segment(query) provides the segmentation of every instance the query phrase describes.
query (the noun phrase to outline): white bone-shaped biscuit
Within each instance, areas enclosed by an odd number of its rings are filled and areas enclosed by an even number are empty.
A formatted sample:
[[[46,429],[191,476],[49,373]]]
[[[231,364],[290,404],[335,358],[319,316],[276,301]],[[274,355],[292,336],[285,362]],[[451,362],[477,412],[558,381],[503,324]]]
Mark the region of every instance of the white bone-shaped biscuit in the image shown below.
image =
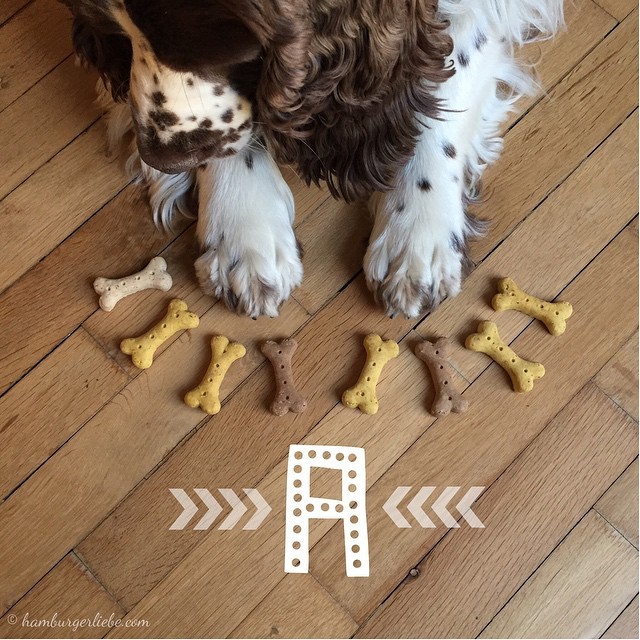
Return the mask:
[[[492,306],[496,311],[511,310],[516,310],[539,320],[544,323],[550,333],[555,336],[561,335],[566,330],[566,320],[572,315],[573,309],[571,304],[567,302],[550,302],[528,294],[519,288],[512,278],[503,278],[498,283],[498,293],[492,298]]]
[[[111,311],[120,300],[132,294],[149,289],[156,289],[168,292],[172,285],[172,279],[167,270],[167,264],[164,258],[155,256],[144,269],[135,274],[117,279],[97,278],[93,284],[94,289],[100,296],[99,303],[101,308],[106,311]]]
[[[501,338],[496,324],[489,321],[482,321],[478,326],[478,332],[468,336],[466,340],[465,345],[468,349],[486,354],[490,357],[506,371],[511,379],[515,392],[526,392],[532,390],[534,380],[544,377],[545,369],[542,364],[525,360],[519,357]]]
[[[232,343],[224,336],[214,336],[211,340],[212,359],[205,375],[200,384],[185,395],[184,401],[190,408],[200,408],[205,412],[211,415],[217,414],[221,410],[220,387],[227,372],[232,363],[246,354],[246,348],[241,343]]]
[[[399,355],[399,348],[397,343],[392,340],[383,341],[381,337],[375,334],[366,335],[363,343],[367,354],[366,361],[356,385],[346,390],[342,396],[342,403],[349,408],[358,408],[365,414],[374,415],[378,410],[378,400],[376,394],[376,386],[381,374],[383,366],[389,361]]]
[[[186,302],[179,299],[174,299],[170,303],[165,317],[141,336],[134,338],[128,338],[123,340],[120,345],[121,352],[131,356],[133,364],[140,369],[146,369],[151,366],[155,352],[161,345],[175,333],[181,330],[196,328],[199,324],[199,318],[195,313],[189,312]]]

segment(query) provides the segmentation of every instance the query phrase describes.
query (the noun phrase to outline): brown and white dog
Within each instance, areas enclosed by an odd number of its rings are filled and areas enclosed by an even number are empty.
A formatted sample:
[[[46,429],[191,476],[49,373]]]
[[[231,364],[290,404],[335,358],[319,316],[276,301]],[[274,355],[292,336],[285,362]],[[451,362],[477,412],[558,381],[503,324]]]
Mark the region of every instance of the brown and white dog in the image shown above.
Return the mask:
[[[418,316],[460,290],[468,241],[481,233],[481,226],[466,213],[466,205],[477,196],[482,171],[502,150],[500,127],[518,98],[535,85],[514,59],[515,49],[527,41],[553,35],[563,22],[562,0],[197,0],[63,0],[74,13],[73,42],[80,58],[96,67],[117,105],[110,106],[110,138],[117,143],[132,129],[136,139],[129,164],[147,184],[157,223],[168,225],[174,212],[183,210],[187,194],[198,188],[198,236],[204,252],[195,265],[203,290],[224,300],[233,310],[253,316],[274,315],[303,277],[300,250],[293,230],[294,202],[275,162],[292,164],[307,182],[326,182],[333,195],[350,200],[369,198],[374,225],[364,264],[367,284],[390,315]]]

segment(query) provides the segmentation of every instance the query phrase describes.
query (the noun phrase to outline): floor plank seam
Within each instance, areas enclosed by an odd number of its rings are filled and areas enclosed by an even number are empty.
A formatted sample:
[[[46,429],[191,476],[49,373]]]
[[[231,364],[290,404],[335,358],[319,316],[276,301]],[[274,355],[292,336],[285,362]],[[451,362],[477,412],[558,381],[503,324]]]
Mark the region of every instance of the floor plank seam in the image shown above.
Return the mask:
[[[568,398],[556,413],[547,420],[545,425],[533,439],[523,448],[491,483],[486,485],[484,491],[478,499],[479,501],[495,484],[524,454],[546,431],[552,423],[573,399],[577,395],[582,392],[585,388],[590,386],[595,387],[590,380],[573,396]],[[371,610],[367,616],[360,621],[356,621],[363,627],[388,599],[394,595],[406,580],[406,576],[399,582],[398,582],[380,603],[380,604]],[[417,566],[423,563],[443,542],[448,536],[453,535],[454,529],[444,530],[442,535],[428,551],[413,563]],[[478,383],[481,377],[486,371],[488,367],[483,370],[473,382],[472,385]],[[402,455],[404,455],[415,445],[418,439],[412,443]],[[593,508],[589,506],[583,515],[580,520]],[[372,487],[383,479],[386,472],[376,482]],[[463,518],[461,516],[455,520],[459,521]],[[462,393],[465,393],[471,386],[470,386]],[[525,332],[523,331],[518,336]]]
[[[604,637],[615,624],[617,622],[621,615],[623,615],[632,604],[633,602],[640,594],[636,594],[627,604],[625,608],[623,610],[613,622],[611,623],[600,637],[600,638]]]
[[[593,511],[596,513],[604,520],[627,542],[635,549],[638,550],[638,546],[631,540],[626,536],[624,532],[620,530],[618,526],[612,522],[596,507],[594,502]]]
[[[7,23],[24,10],[26,9],[26,7],[36,1],[34,0],[26,0],[25,4],[19,7],[3,21],[0,24],[0,29],[4,27]]]

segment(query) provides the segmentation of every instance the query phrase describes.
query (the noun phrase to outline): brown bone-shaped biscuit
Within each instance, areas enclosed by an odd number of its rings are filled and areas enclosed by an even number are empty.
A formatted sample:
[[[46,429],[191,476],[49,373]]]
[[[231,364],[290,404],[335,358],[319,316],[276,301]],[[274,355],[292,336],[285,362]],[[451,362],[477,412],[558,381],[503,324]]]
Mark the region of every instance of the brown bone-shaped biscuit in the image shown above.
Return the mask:
[[[435,388],[435,396],[430,413],[436,417],[442,417],[447,415],[452,411],[456,413],[464,413],[468,408],[468,402],[453,386],[447,357],[449,352],[449,341],[442,336],[434,344],[426,340],[416,345],[415,352],[418,358],[425,362],[430,372]]]
[[[297,347],[297,342],[292,339],[285,339],[279,343],[272,341],[265,342],[261,347],[262,352],[272,364],[276,381],[276,394],[270,408],[271,412],[277,416],[284,416],[287,412],[302,413],[307,407],[307,400],[296,390],[292,370],[292,357]]]

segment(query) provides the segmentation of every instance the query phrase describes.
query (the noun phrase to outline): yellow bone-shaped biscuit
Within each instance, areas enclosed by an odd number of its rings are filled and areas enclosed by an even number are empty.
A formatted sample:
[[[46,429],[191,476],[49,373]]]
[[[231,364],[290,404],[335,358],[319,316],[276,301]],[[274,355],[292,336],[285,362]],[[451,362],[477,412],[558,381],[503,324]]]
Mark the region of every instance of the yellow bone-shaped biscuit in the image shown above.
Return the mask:
[[[140,369],[148,369],[152,364],[154,355],[157,349],[169,338],[175,333],[181,330],[196,328],[199,324],[199,318],[195,313],[189,312],[186,302],[179,299],[174,299],[170,303],[165,317],[141,336],[134,338],[128,338],[123,340],[120,345],[121,352],[131,356],[133,364]]]
[[[483,321],[478,326],[478,333],[472,334],[467,337],[465,344],[468,349],[486,354],[490,357],[506,371],[510,376],[515,392],[526,392],[532,390],[534,380],[544,377],[545,369],[542,364],[525,360],[519,357],[499,336],[497,325],[489,321]]]
[[[217,414],[222,409],[219,395],[220,387],[225,375],[232,363],[246,354],[246,348],[240,343],[230,343],[225,336],[214,336],[211,340],[212,359],[202,382],[195,388],[186,394],[184,400],[189,407],[198,408],[211,415]]]
[[[381,337],[375,334],[366,335],[363,343],[367,354],[366,361],[356,385],[346,390],[342,396],[342,403],[349,408],[358,408],[364,413],[372,415],[378,411],[378,402],[376,394],[376,386],[381,374],[383,366],[390,360],[398,356],[399,352],[398,344],[392,340],[383,341]]]
[[[566,330],[566,320],[572,315],[573,309],[571,304],[567,302],[549,302],[528,294],[520,289],[512,278],[503,278],[498,283],[498,293],[492,298],[492,306],[496,311],[511,310],[516,310],[539,320],[544,323],[550,333],[555,336],[561,335]]]

